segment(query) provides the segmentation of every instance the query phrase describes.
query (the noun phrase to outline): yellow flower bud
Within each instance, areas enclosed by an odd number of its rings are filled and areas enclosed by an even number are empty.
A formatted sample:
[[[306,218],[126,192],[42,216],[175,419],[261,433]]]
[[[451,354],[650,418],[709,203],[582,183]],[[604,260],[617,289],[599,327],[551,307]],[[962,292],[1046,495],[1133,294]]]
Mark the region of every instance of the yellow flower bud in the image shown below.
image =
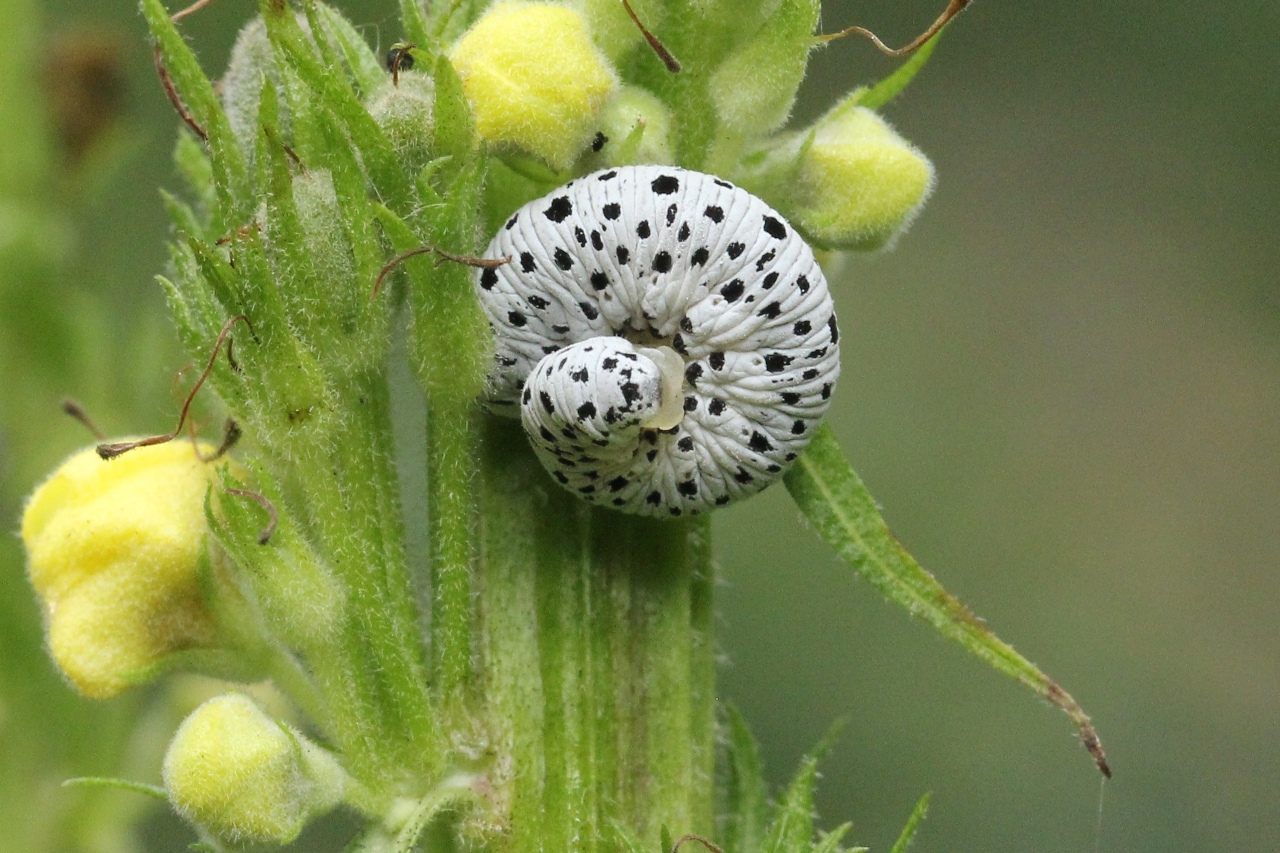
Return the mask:
[[[587,148],[595,131],[596,120],[615,84],[614,73],[591,40],[582,14],[567,7],[545,3],[506,2],[494,6],[457,42],[450,55],[472,107],[476,129],[481,137],[493,143],[508,144],[542,157],[555,169],[567,168]]]
[[[864,107],[845,107],[835,110],[816,124],[811,146],[801,151],[794,209],[789,212],[794,222],[812,239],[829,248],[870,249],[881,247],[908,226],[932,190],[935,171],[927,158],[895,132],[878,114]]]
[[[216,631],[201,598],[197,566],[207,526],[202,503],[216,464],[201,462],[189,441],[176,441],[133,450],[111,461],[102,461],[91,447],[68,459],[29,499],[22,520],[22,536],[28,555],[30,580],[46,608],[48,639],[52,656],[74,686],[87,696],[105,699],[148,677],[169,653],[210,643]],[[200,452],[211,455],[213,448],[203,444]]]
[[[163,782],[176,811],[223,843],[285,844],[295,839],[309,819],[342,801],[347,776],[331,755],[291,728],[266,716],[248,696],[227,693],[209,700],[189,715],[176,732],[163,763]]]

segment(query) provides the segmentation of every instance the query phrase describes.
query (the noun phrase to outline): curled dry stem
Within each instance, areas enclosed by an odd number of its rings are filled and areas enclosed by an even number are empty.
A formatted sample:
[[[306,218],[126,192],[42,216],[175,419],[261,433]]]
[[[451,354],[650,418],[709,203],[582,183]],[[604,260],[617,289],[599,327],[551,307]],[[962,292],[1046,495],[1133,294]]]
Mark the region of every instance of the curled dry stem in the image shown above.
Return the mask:
[[[247,498],[259,504],[268,514],[269,522],[257,536],[257,544],[265,546],[270,540],[278,525],[279,513],[272,501],[260,493],[245,489],[227,488],[226,494]]]
[[[109,460],[139,447],[151,446],[168,442],[179,436],[187,419],[194,398],[212,371],[218,355],[234,324],[239,321],[243,321],[253,331],[252,325],[246,315],[235,315],[226,322],[220,332],[205,368],[192,388],[187,395],[181,409],[177,425],[173,431],[169,433],[126,442],[112,443],[97,444],[96,451],[101,459]]]
[[[509,256],[496,259],[489,259],[452,253],[432,246],[422,246],[403,253],[391,259],[381,270],[375,282],[370,299],[376,298],[380,292],[383,283],[387,275],[396,267],[410,258],[427,253],[435,253],[441,257],[436,266],[446,261],[450,261],[477,268],[494,269],[512,261]]]
[[[818,43],[826,43],[850,35],[860,35],[866,37],[880,50],[887,55],[897,57],[912,53],[938,34],[944,26],[970,4],[971,0],[950,0],[946,9],[921,35],[903,47],[895,49],[889,47],[871,31],[861,26],[852,26],[833,34],[817,36]]]

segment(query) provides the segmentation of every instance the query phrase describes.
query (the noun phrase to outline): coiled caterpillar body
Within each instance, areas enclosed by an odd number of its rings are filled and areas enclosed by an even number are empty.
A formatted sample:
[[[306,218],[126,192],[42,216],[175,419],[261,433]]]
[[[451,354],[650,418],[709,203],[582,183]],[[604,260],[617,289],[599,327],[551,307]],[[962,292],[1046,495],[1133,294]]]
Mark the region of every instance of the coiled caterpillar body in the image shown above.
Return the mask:
[[[499,230],[484,255],[489,258],[511,257],[511,263],[477,271],[475,287],[498,340],[488,404],[496,411],[519,415],[541,461],[562,485],[594,503],[648,516],[678,516],[700,512],[757,492],[777,479],[801,452],[827,408],[839,371],[838,328],[827,284],[810,248],[776,211],[746,191],[712,176],[665,165],[607,169],[575,180],[518,210]]]

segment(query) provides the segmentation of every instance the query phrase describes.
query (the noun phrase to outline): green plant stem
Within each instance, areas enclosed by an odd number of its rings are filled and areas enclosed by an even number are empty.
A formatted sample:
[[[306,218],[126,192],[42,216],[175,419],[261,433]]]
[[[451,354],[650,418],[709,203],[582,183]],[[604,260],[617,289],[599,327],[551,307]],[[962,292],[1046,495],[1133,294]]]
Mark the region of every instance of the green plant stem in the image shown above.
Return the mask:
[[[442,704],[447,705],[464,699],[472,689],[473,549],[475,518],[475,462],[477,450],[474,432],[474,405],[468,402],[458,403],[439,397],[428,400],[427,419],[428,457],[428,501],[432,596],[431,614],[432,632],[431,654],[434,689]]]
[[[674,833],[711,832],[714,737],[714,646],[712,638],[712,580],[706,521],[652,521],[589,507],[551,482],[532,455],[517,424],[489,417],[485,425],[480,601],[484,691],[492,740],[512,757],[513,767],[498,769],[499,785],[509,789],[511,850],[544,849],[588,851],[613,849],[610,827],[617,821],[648,843],[657,844],[664,826]]]
[[[346,590],[348,619],[343,634],[332,647],[342,660],[328,663],[331,679],[340,682],[350,693],[333,703],[335,715],[348,717],[343,727],[357,739],[343,744],[366,773],[386,775],[388,767],[419,771],[435,751],[436,723],[428,702],[421,646],[414,609],[414,593],[406,568],[390,453],[391,440],[385,379],[379,374],[354,379],[339,408],[343,413],[323,446],[311,445],[298,466],[312,522],[325,554]],[[369,783],[376,788],[388,784],[385,780]],[[387,738],[389,732],[400,732],[400,738]],[[355,773],[368,783],[367,774]]]

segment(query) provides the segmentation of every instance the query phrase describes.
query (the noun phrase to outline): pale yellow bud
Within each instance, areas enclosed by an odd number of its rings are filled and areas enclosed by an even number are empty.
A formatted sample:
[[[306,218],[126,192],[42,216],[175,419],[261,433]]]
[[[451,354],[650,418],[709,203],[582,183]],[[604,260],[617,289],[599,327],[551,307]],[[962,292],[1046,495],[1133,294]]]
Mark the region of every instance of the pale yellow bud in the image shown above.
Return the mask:
[[[199,560],[207,528],[202,504],[216,464],[201,462],[190,442],[178,441],[132,450],[111,461],[102,461],[91,447],[68,459],[29,499],[22,520],[22,536],[27,552],[30,579],[45,608],[51,655],[75,687],[89,697],[106,698],[150,676],[169,653],[210,643],[216,631],[200,597]],[[210,455],[214,449],[203,444],[201,452]]]
[[[341,802],[347,776],[331,755],[291,728],[266,716],[252,700],[242,694],[226,694],[206,701],[181,724],[168,749],[163,766],[164,785],[176,810],[194,824],[224,843],[286,844],[296,838],[309,819]]]
[[[544,3],[507,2],[494,6],[457,42],[450,55],[471,105],[478,134],[490,143],[507,144],[541,157],[555,169],[568,168],[589,145],[596,128],[596,120],[615,85],[615,77],[604,56],[592,42],[582,14],[567,7]]]
[[[828,248],[869,249],[881,247],[908,226],[932,190],[935,171],[927,158],[895,132],[877,113],[862,107],[842,107],[835,110],[816,124],[811,144],[800,152],[798,183],[793,189],[794,207],[788,211],[794,222],[812,239]]]

